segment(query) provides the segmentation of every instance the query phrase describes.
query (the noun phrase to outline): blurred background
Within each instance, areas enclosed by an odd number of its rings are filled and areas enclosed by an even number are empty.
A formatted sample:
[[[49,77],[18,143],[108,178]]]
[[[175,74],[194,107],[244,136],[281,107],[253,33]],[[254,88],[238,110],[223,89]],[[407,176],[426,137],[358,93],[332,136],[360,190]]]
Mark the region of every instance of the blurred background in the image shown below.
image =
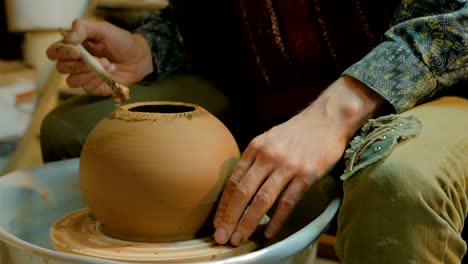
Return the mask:
[[[73,20],[79,17],[88,17],[105,20],[131,31],[140,25],[145,17],[164,8],[168,5],[168,0],[8,0],[0,0],[0,173],[5,173],[41,164],[42,160],[39,145],[39,132],[40,124],[45,115],[58,105],[61,100],[84,93],[80,88],[70,89],[66,85],[64,77],[55,71],[55,63],[48,60],[46,56],[46,50],[49,45],[61,39],[58,28],[70,28]]]

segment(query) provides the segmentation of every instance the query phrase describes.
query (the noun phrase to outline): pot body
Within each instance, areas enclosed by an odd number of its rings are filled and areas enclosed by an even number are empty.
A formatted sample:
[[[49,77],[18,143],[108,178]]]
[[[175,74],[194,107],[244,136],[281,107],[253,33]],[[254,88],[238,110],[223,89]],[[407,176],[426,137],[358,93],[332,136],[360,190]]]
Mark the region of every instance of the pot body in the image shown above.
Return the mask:
[[[125,240],[159,242],[179,241],[194,238],[209,218],[214,206],[218,199],[226,180],[239,157],[239,149],[230,131],[214,116],[199,106],[172,102],[149,102],[124,105],[99,123],[89,135],[83,147],[79,169],[81,190],[90,209],[103,225],[103,231],[109,235]]]

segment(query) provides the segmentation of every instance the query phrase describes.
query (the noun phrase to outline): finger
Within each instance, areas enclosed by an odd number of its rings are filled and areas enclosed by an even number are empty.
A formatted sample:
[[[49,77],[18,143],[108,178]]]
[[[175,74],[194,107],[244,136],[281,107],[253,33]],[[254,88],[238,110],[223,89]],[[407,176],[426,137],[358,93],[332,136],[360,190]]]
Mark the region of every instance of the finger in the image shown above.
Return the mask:
[[[66,74],[84,73],[88,73],[92,71],[90,67],[82,60],[78,60],[68,61],[63,60],[57,62],[56,67],[58,72]],[[110,73],[115,71],[117,69],[116,68],[115,64],[110,63],[108,59],[104,58],[98,58],[98,60],[105,70]]]
[[[261,150],[265,143],[265,137],[262,135],[253,139],[249,144],[244,152],[241,158],[247,162],[249,162],[253,163],[260,150]]]
[[[74,20],[71,27],[71,32],[67,35],[64,38],[64,42],[67,43],[75,44],[79,44],[83,42],[88,39],[92,38],[94,33],[93,32],[92,27],[89,26],[89,21],[84,19],[79,18],[79,19]]]
[[[87,73],[91,71],[87,64],[84,61],[80,60],[69,61],[65,61],[61,60],[63,61],[58,61],[56,64],[57,71],[60,73],[66,74]]]
[[[102,68],[106,68],[104,69],[108,68],[111,64],[108,59],[104,57],[99,57],[101,58],[98,58],[99,63],[104,67]]]
[[[232,193],[235,189],[235,185],[239,184],[244,176],[252,165],[254,164],[255,158],[254,153],[257,153],[260,148],[259,143],[255,143],[255,138],[249,145],[234,169],[231,176],[227,182],[220,200],[220,202],[215,214],[213,223],[214,223],[215,228],[219,227],[222,222],[222,215],[225,215],[226,206],[231,199]],[[246,152],[251,153],[246,157]]]
[[[60,42],[59,42],[52,44],[47,50],[47,57],[52,60],[77,60],[81,58],[80,52],[79,52],[77,48],[72,45],[64,44]]]
[[[231,238],[231,244],[237,246],[243,244],[252,234],[255,230],[266,213],[272,206],[274,202],[291,179],[293,175],[292,172],[279,169],[274,171],[256,194],[243,218],[237,227]]]
[[[255,138],[247,147],[242,156],[240,160],[237,164],[233,171],[232,175],[237,175],[241,177],[243,177],[251,167],[254,164],[256,157],[263,145],[263,140],[260,136],[259,138]],[[241,180],[240,178],[239,181]]]
[[[117,71],[117,67],[114,63],[110,63],[106,68],[105,66],[105,70],[109,73],[111,74]]]
[[[71,87],[80,87],[84,86],[88,83],[95,79],[98,79],[97,75],[95,73],[91,72],[87,73],[70,74],[67,79],[67,84]]]
[[[88,94],[97,95],[101,95],[100,90],[99,92],[97,88],[100,87],[103,83],[103,82],[100,78],[96,77],[97,78],[93,79],[86,83],[81,86]]]
[[[97,89],[99,95],[104,96],[109,96],[113,95],[113,91],[112,90],[107,84],[103,82]]]
[[[217,214],[215,216],[214,224],[216,229],[214,237],[217,242],[221,244],[227,243],[242,215],[251,199],[266,178],[272,172],[274,164],[268,163],[266,164],[257,159],[244,176],[239,174],[235,174],[229,179],[222,196]]]
[[[84,88],[82,88],[90,94],[96,95],[99,96],[108,96],[113,95],[112,89],[105,83],[99,80],[98,79],[96,83],[100,83],[99,85],[93,84],[93,87],[95,87],[89,90],[89,91]]]
[[[294,178],[287,187],[285,191],[282,195],[278,203],[278,207],[276,208],[273,216],[267,226],[264,234],[266,238],[270,239],[277,234],[288,218],[297,204],[304,194],[310,187],[313,183],[306,181],[304,177],[294,177]]]

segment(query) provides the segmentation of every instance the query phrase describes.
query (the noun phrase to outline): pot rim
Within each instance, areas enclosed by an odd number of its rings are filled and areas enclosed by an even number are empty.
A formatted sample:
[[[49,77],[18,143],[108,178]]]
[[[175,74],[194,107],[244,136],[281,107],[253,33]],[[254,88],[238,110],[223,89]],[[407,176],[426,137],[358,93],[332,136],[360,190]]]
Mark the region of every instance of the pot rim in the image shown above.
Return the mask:
[[[184,118],[189,120],[202,115],[209,114],[207,110],[200,106],[195,104],[183,102],[173,101],[148,101],[146,102],[139,102],[122,105],[108,116],[109,119],[116,119],[124,121],[152,121]],[[193,109],[188,111],[174,112],[148,112],[132,111],[130,110],[137,107],[152,106],[181,106],[191,108]]]

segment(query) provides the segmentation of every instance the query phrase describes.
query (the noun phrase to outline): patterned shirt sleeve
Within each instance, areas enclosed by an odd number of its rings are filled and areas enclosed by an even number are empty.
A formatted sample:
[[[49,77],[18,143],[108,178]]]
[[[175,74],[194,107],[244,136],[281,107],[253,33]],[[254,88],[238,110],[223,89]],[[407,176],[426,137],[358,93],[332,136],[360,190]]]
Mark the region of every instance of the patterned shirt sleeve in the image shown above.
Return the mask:
[[[432,97],[436,92],[468,78],[468,0],[404,0],[397,12],[394,25],[385,33],[383,42],[374,49],[361,60],[347,69],[343,74],[351,76],[361,81],[385,98],[394,108],[398,114]]]
[[[153,62],[155,66],[155,72],[150,76],[145,79],[150,79],[161,78],[168,75],[182,67],[184,65],[185,55],[182,36],[176,23],[166,8],[160,12],[149,15],[144,21],[142,26],[136,29],[135,32],[143,34],[148,42],[152,52]]]

